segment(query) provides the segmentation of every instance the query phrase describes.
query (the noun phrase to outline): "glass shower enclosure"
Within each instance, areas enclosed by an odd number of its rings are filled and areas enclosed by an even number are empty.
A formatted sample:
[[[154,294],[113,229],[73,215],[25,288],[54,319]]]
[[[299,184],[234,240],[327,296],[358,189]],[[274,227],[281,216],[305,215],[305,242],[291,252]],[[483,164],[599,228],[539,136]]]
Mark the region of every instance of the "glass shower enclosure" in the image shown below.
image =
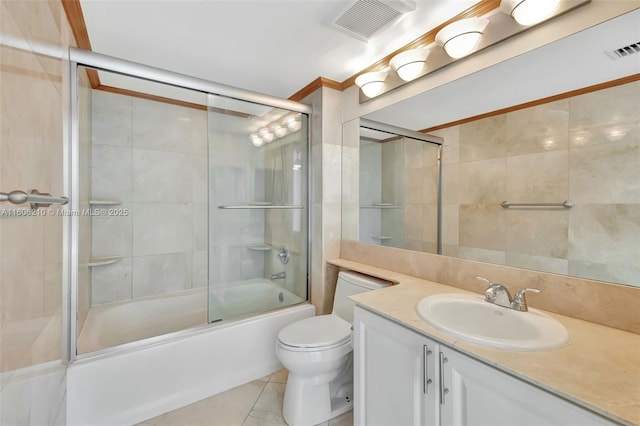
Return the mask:
[[[209,321],[217,321],[275,309],[304,301],[307,297],[307,170],[307,116],[289,111],[222,97],[210,95],[208,116],[209,128]]]
[[[71,358],[147,339],[161,340],[172,333],[262,313],[308,301],[308,114],[300,111],[221,95],[208,93],[202,80],[185,78],[183,85],[148,67],[140,66],[143,72],[136,76],[136,67],[125,66],[127,74],[116,66],[115,72],[80,65],[72,72],[75,100],[72,127],[75,134],[72,174],[71,236],[77,243],[77,253],[72,258],[72,309],[77,315],[71,331]],[[92,88],[88,74],[97,72],[102,84]]]

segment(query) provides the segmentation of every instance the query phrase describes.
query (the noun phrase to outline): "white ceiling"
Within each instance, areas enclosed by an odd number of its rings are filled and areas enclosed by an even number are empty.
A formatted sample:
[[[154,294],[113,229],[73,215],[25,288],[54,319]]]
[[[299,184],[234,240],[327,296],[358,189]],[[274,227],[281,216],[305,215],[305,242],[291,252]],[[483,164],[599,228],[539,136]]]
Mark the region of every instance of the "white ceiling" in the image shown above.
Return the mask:
[[[416,10],[404,16],[401,21],[377,34],[366,43],[322,24],[337,8],[344,7],[344,0],[80,0],[93,51],[104,54],[282,98],[287,98],[320,76],[341,82],[390,53],[475,4],[479,0],[417,0]],[[119,86],[118,77],[101,73],[102,84]]]

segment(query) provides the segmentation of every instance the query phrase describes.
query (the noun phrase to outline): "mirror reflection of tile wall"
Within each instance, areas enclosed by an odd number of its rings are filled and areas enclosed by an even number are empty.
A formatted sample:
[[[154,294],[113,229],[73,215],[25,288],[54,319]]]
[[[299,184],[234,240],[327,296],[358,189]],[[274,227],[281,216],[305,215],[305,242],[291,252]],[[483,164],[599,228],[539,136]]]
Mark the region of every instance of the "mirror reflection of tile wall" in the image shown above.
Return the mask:
[[[640,107],[640,81],[442,129],[431,133],[444,138],[443,175],[443,255],[632,285],[640,285]],[[577,204],[571,209],[503,209],[499,203],[506,200],[515,203],[555,203],[570,200]],[[423,187],[428,186],[431,173],[423,175]]]
[[[406,247],[404,224],[404,153],[407,142],[403,138],[384,143],[360,140],[360,179],[359,186],[360,190],[359,229],[360,241],[379,245],[395,247]]]

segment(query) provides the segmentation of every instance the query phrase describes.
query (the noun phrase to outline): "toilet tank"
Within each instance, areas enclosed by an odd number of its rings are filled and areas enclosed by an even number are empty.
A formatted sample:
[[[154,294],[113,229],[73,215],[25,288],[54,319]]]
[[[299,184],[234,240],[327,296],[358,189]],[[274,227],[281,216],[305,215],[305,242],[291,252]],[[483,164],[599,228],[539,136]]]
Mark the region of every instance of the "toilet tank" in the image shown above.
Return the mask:
[[[338,277],[335,294],[332,314],[336,315],[352,324],[355,304],[348,296],[389,286],[389,282],[372,277],[353,272],[340,271]]]

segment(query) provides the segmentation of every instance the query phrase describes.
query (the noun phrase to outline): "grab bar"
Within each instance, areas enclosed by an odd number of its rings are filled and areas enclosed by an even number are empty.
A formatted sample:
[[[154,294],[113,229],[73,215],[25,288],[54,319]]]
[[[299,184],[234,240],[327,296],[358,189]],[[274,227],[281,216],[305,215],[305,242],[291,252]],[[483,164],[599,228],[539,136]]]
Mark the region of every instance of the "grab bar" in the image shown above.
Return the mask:
[[[568,209],[574,207],[575,203],[571,201],[567,200],[562,203],[511,203],[508,201],[503,201],[501,204],[502,207],[506,209],[512,207],[560,207]]]
[[[16,205],[20,205],[26,203],[30,203],[30,209],[36,210],[41,207],[48,207],[53,204],[57,204],[64,205],[68,203],[69,199],[66,197],[54,197],[47,193],[40,193],[36,188],[29,193],[19,190],[15,190],[8,193],[4,193],[0,192],[0,202],[4,201],[8,201]]]

